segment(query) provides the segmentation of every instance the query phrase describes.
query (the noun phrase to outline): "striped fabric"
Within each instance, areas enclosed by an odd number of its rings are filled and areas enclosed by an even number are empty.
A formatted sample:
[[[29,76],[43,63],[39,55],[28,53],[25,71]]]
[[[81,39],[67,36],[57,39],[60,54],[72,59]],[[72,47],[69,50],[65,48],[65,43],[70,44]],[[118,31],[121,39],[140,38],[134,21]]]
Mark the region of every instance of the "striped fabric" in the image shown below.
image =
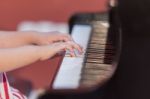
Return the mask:
[[[21,92],[11,87],[10,86],[9,84],[5,73],[0,73],[0,99],[27,99]]]

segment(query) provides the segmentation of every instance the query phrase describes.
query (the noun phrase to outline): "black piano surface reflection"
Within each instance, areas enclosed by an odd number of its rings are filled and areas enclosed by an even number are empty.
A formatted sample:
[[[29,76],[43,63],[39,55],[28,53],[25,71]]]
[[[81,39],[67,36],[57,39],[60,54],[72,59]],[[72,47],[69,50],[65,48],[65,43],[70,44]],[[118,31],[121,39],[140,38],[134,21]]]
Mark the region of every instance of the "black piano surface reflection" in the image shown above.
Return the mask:
[[[54,81],[52,86],[51,87],[55,90],[49,90],[47,95],[45,95],[39,99],[44,98],[42,99],[54,98],[58,99],[59,98],[63,99],[81,98],[85,97],[89,99],[92,99],[98,95],[98,97],[102,97],[103,95],[103,90],[113,75],[117,67],[121,50],[121,30],[117,12],[117,7],[111,7],[107,12],[89,13],[75,14],[77,15],[72,16],[69,22],[70,28],[70,33],[74,33],[75,26],[82,26],[80,27],[88,26],[92,27],[91,33],[89,36],[86,52],[83,54],[86,55],[82,58],[84,58],[82,65],[84,66],[81,69],[80,78],[76,87],[71,88],[67,86],[67,88],[66,88],[58,83],[60,82],[59,78],[61,78],[62,82],[66,79],[59,77],[59,73],[57,73],[57,75]],[[76,42],[76,38],[74,38],[75,40]],[[65,56],[68,58],[66,54]],[[75,34],[70,34],[73,35]],[[91,97],[88,96],[90,95]]]

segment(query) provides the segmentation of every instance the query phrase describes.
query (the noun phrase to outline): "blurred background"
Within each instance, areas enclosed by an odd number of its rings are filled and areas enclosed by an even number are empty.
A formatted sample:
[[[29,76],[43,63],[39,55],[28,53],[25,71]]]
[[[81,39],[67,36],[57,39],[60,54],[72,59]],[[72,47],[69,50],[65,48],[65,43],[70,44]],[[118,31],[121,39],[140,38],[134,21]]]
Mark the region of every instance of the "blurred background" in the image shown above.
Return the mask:
[[[28,20],[33,21],[38,21],[43,20],[59,22],[67,22],[72,15],[79,12],[97,12],[103,10],[105,10],[105,4],[107,0],[68,0],[12,0],[0,0],[0,28],[2,29],[11,30],[15,30],[17,25],[21,22],[24,21]]]
[[[71,16],[77,13],[94,12],[98,12],[107,10],[106,6],[107,0],[0,0],[0,30],[4,30],[8,31],[12,30],[13,32],[14,30],[21,31],[30,30],[45,31],[43,32],[57,30],[65,33],[68,32],[68,22]],[[59,63],[56,62],[61,58],[58,57],[42,62],[37,62],[26,67],[9,72],[8,74],[11,85],[18,88],[19,89],[24,93],[28,95],[30,94],[31,90],[37,90],[42,89],[48,87],[51,82],[54,71],[56,71],[57,67],[55,66]]]

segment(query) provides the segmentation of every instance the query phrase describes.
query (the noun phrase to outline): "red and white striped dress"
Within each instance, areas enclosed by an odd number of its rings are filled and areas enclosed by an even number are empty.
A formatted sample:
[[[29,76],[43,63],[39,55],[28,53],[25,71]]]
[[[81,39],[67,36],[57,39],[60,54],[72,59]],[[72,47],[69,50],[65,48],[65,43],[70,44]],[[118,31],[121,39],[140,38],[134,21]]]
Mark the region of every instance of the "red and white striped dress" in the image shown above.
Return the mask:
[[[11,87],[10,87],[9,83],[7,79],[7,77],[5,73],[0,73],[0,99],[27,99],[21,92]]]

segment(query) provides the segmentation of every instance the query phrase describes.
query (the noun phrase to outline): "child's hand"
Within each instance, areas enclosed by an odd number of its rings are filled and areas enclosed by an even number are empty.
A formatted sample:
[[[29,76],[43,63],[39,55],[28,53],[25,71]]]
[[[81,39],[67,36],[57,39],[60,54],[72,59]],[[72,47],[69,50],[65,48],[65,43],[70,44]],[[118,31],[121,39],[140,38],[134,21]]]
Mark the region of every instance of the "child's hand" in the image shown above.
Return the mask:
[[[49,45],[41,46],[40,45],[41,49],[40,47],[40,53],[39,53],[41,57],[41,60],[45,60],[52,57],[53,56],[57,53],[62,51],[69,50],[70,52],[70,54],[73,58],[75,56],[74,51],[74,49],[78,50],[81,54],[83,52],[81,47],[79,45],[72,41],[67,41],[69,42],[63,42],[53,43]]]
[[[73,40],[70,35],[66,34],[62,34],[58,32],[52,32],[50,33],[37,33],[38,37],[37,35],[37,41],[36,39],[35,44],[40,45],[45,45],[50,44],[56,42],[62,41],[63,42],[72,41]]]

